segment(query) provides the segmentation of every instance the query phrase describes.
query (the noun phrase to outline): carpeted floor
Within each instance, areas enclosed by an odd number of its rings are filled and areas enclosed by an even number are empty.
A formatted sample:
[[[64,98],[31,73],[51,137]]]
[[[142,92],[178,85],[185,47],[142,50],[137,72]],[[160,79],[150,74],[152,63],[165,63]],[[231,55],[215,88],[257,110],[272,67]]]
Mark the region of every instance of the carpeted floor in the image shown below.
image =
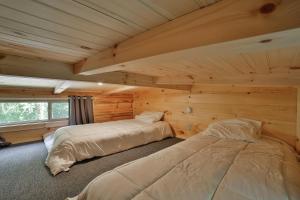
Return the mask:
[[[127,162],[143,157],[158,151],[181,141],[181,139],[175,138],[169,138],[162,141],[156,142],[119,153],[104,157],[82,162],[73,166],[70,171],[61,173],[54,177],[49,172],[48,168],[45,167],[44,162],[47,155],[47,150],[42,142],[33,143],[24,145],[15,146],[0,150],[0,200],[62,200],[69,196],[75,196],[93,179],[104,172],[112,169]]]

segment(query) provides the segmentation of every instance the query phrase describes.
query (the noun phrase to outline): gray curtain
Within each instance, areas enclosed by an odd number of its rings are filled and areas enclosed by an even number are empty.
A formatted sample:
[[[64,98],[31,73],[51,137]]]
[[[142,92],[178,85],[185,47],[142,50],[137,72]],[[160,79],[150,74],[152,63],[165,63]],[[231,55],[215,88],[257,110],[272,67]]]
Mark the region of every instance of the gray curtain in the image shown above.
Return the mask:
[[[76,125],[83,124],[94,123],[93,106],[93,100],[91,96],[70,96],[69,99],[70,116],[69,117],[69,125]]]

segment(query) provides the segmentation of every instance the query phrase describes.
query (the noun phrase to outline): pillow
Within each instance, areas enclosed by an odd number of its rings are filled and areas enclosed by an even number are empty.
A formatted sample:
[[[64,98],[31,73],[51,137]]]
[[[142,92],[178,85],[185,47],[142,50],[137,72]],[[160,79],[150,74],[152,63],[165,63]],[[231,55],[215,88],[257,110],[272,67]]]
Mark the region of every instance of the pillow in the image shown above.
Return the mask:
[[[262,122],[254,120],[248,119],[228,119],[230,120],[226,120],[220,121],[210,124],[203,134],[205,135],[209,135],[214,136],[221,138],[226,138],[240,140],[251,142],[254,142],[258,140],[261,136],[261,134]]]
[[[149,123],[153,123],[161,120],[164,114],[163,112],[144,112],[139,115],[137,115],[136,114],[135,119],[137,119],[144,122]]]

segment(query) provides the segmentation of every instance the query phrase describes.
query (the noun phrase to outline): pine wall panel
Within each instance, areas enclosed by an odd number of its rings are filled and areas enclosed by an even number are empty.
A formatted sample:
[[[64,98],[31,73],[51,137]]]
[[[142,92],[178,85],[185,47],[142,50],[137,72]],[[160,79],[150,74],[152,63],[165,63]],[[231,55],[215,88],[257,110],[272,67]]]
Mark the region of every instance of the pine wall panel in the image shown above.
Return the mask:
[[[169,122],[177,135],[180,137],[188,137],[205,129],[209,123],[219,120],[240,117],[249,118],[263,121],[263,134],[270,135],[284,140],[290,144],[295,146],[296,140],[297,99],[297,91],[295,88],[279,87],[246,87],[224,86],[194,86],[191,91],[184,91],[160,89],[148,89],[144,91],[136,91],[134,99],[134,114],[138,114],[144,111],[165,111],[165,120]],[[192,107],[193,113],[184,113],[188,106]]]

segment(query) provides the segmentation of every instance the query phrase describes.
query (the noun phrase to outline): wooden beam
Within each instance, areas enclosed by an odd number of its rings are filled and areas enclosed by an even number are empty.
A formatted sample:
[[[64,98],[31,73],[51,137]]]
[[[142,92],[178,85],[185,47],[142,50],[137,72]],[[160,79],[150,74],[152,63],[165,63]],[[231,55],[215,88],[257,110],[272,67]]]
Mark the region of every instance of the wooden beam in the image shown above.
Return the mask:
[[[207,84],[216,85],[234,85],[257,86],[287,86],[294,87],[300,84],[300,72],[295,71],[294,73],[270,74],[259,74],[237,75],[231,75],[233,76],[225,75],[220,75],[202,76],[197,74],[194,76],[171,76],[167,77],[167,76],[158,78],[156,84],[164,84],[187,85],[209,85]]]
[[[259,52],[263,53],[267,51],[290,48],[296,47],[300,45],[300,28],[294,29],[252,37],[248,38],[231,41],[213,45],[204,46],[167,53],[126,62],[120,64],[103,67],[81,73],[87,75],[104,73],[116,71],[130,71],[135,70],[140,71],[139,68],[151,68],[151,66],[155,65],[159,66],[176,64],[181,61],[187,60],[187,61],[196,59],[198,60],[196,64],[203,65],[200,61],[209,57],[213,58],[217,56],[235,56],[239,54],[259,53]],[[76,68],[74,65],[75,72],[80,72],[80,64],[84,63],[84,60],[80,63],[76,64]]]
[[[68,81],[64,81],[62,82],[55,87],[53,93],[55,94],[59,94],[61,93],[70,87],[71,83]]]
[[[0,58],[0,74],[5,75],[18,76],[38,78],[43,78],[61,80],[79,81],[94,82],[100,82],[112,84],[153,87],[185,90],[189,90],[191,87],[188,85],[176,85],[160,84],[156,84],[156,77],[149,76],[132,73],[122,72],[112,72],[103,74],[87,76],[83,75],[77,75],[73,73],[73,66],[69,64],[58,62],[27,58],[16,56],[9,55],[5,55]]]
[[[240,1],[232,0],[223,0],[213,5],[184,16],[140,34],[103,51],[86,59],[76,66],[76,71],[82,74],[90,74],[103,73],[109,71],[118,71],[127,64],[125,63],[139,59],[146,58],[163,54],[199,47],[210,47],[214,45],[214,50],[218,49],[218,44],[222,44],[231,41],[268,34],[276,32],[299,28],[300,26],[300,1],[290,0],[281,1],[275,0],[266,1],[262,0]],[[265,41],[272,39],[277,38],[265,38]]]

